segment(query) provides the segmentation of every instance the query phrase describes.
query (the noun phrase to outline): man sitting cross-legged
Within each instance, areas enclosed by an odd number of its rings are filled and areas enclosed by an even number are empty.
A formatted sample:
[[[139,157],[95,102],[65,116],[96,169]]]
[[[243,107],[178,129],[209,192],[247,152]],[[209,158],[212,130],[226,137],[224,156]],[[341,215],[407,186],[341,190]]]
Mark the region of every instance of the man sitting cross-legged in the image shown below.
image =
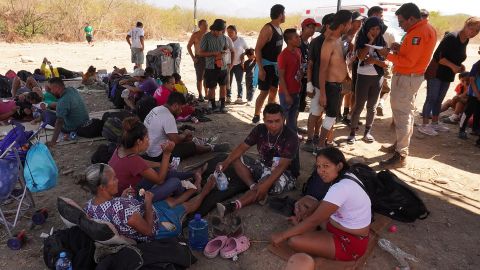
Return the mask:
[[[274,194],[278,194],[293,189],[295,185],[295,179],[290,172],[289,167],[297,152],[299,144],[297,134],[293,131],[284,125],[284,111],[280,105],[272,103],[267,105],[263,111],[264,123],[256,126],[250,133],[243,143],[237,146],[227,158],[227,159],[217,165],[217,170],[225,171],[230,165],[234,166],[235,170],[238,175],[251,189],[236,201],[225,204],[217,204],[220,215],[223,216],[243,207],[258,201],[265,201],[267,193]],[[242,155],[253,145],[257,145],[257,149],[260,156],[259,161]]]

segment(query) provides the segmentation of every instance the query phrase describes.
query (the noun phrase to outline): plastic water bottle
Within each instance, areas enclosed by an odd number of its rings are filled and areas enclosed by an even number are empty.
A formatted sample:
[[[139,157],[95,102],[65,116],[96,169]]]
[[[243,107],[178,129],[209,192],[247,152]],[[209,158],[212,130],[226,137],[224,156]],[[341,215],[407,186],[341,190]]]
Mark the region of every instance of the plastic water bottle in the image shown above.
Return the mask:
[[[72,270],[72,265],[70,260],[66,257],[66,253],[61,251],[60,256],[56,263],[56,270]]]
[[[188,226],[189,228],[189,243],[190,247],[194,250],[198,250],[202,251],[208,242],[209,239],[208,234],[208,222],[204,219],[202,219],[200,214],[196,213],[198,214],[195,214],[194,219],[190,221]]]
[[[71,131],[69,135],[70,139],[71,140],[76,140],[77,136],[77,133],[74,131],[72,131],[72,133]]]
[[[227,190],[228,188],[228,179],[226,175],[221,171],[216,171],[215,170],[214,175],[216,179],[216,182],[218,190],[223,191]]]

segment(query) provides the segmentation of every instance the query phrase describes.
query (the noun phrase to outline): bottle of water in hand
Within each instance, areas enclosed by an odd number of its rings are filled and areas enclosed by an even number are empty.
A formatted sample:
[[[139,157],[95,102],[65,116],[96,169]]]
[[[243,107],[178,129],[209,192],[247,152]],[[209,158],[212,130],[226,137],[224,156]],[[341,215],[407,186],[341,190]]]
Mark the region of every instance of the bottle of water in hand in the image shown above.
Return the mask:
[[[56,270],[72,270],[72,264],[70,260],[67,257],[65,252],[61,252],[59,256],[59,258],[56,263]]]

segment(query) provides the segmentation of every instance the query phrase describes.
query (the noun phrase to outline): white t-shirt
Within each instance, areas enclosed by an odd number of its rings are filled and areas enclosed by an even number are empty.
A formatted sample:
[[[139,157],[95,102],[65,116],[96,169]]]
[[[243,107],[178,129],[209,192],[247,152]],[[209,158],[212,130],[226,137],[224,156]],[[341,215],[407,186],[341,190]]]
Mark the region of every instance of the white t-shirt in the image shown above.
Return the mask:
[[[230,49],[234,49],[234,44],[230,37],[226,35],[224,35],[226,39],[227,47],[226,53],[223,54],[223,60],[225,64],[231,64],[231,53]]]
[[[234,42],[233,40],[234,56],[234,57],[232,65],[237,65],[241,63],[241,61],[240,56],[244,53],[247,48],[248,50],[248,46],[247,44],[243,38],[237,36],[237,38]]]
[[[144,32],[143,28],[137,27],[135,27],[129,31],[127,35],[131,37],[131,47],[134,48],[142,48],[142,43],[141,45],[140,37],[142,37],[144,36]]]
[[[338,206],[339,208],[330,218],[344,227],[350,229],[359,229],[364,228],[371,223],[371,202],[369,197],[360,185],[352,180],[348,179],[342,179],[337,183],[330,187],[323,200],[329,202]],[[348,175],[355,177],[354,175],[349,173]]]
[[[363,61],[359,61],[358,65],[357,74],[372,76],[374,76],[378,75],[378,73],[375,68],[373,64],[364,64]],[[369,50],[369,55],[372,56],[378,60],[379,59],[374,49],[370,47]]]
[[[151,110],[149,114],[145,117],[144,123],[147,128],[150,143],[146,153],[151,157],[157,157],[161,155],[163,151],[160,145],[168,140],[167,134],[177,134],[178,131],[175,119],[172,113],[164,106],[158,106]]]

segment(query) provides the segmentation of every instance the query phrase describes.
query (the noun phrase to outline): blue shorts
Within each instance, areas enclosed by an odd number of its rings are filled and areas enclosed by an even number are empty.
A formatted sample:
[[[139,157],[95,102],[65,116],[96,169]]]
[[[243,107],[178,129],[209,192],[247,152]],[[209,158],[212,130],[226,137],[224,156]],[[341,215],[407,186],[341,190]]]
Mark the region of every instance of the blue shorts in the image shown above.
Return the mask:
[[[176,206],[172,208],[168,204],[165,200],[153,202],[153,206],[157,214],[157,219],[161,222],[168,222],[172,223],[175,227],[172,231],[168,230],[162,226],[156,233],[155,239],[160,239],[179,236],[182,232],[182,219],[186,213],[185,208],[182,204]]]

